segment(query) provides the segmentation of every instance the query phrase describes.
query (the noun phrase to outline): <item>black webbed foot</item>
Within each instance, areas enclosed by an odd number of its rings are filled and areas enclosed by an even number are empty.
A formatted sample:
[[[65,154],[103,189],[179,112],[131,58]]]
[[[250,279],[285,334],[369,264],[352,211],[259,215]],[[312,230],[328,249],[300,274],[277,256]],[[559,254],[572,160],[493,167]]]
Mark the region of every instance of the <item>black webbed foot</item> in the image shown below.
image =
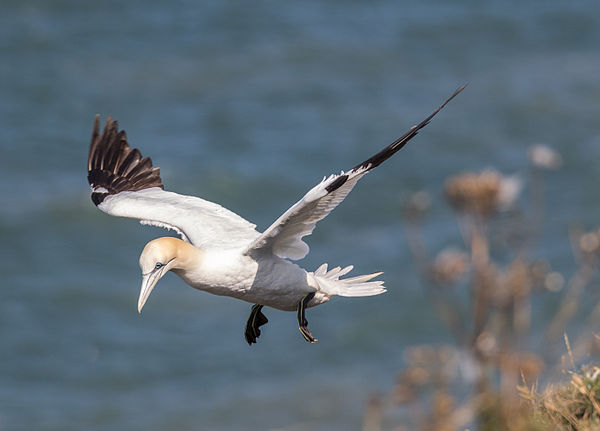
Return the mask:
[[[260,327],[268,322],[267,317],[260,310],[264,307],[258,304],[254,304],[251,310],[251,313],[247,321],[244,334],[246,342],[250,345],[257,342],[257,338],[261,335]]]
[[[316,293],[312,292],[304,297],[298,304],[297,315],[299,329],[302,335],[307,342],[312,343],[318,341],[311,333],[307,328],[308,322],[305,316],[305,309],[310,301],[312,300]]]

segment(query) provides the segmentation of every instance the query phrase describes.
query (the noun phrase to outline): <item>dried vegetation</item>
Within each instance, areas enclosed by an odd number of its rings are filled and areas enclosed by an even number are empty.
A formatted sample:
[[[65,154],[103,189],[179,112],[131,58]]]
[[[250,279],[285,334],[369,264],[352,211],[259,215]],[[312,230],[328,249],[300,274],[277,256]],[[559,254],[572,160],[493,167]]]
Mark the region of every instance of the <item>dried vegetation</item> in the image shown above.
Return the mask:
[[[367,407],[363,427],[364,431],[397,430],[452,431],[470,429],[489,431],[585,430],[600,429],[600,369],[592,364],[576,369],[576,364],[592,361],[600,346],[600,341],[593,331],[600,320],[600,305],[582,307],[597,277],[600,260],[600,230],[585,231],[573,228],[569,234],[576,269],[568,277],[553,269],[549,262],[535,257],[543,220],[544,171],[558,169],[562,162],[561,156],[545,146],[537,145],[529,150],[528,197],[518,199],[524,182],[517,177],[509,177],[492,170],[475,173],[464,173],[448,178],[444,186],[444,197],[456,215],[461,238],[455,246],[443,250],[431,257],[425,241],[422,226],[432,199],[426,192],[419,192],[409,197],[404,206],[407,238],[429,299],[455,341],[446,345],[413,346],[405,351],[405,368],[400,371],[393,392],[372,397]],[[568,323],[579,322],[579,329],[571,345],[565,333]],[[552,310],[535,313],[534,298],[551,306]],[[538,385],[540,381],[549,386],[538,393]],[[536,322],[550,316],[541,328]]]

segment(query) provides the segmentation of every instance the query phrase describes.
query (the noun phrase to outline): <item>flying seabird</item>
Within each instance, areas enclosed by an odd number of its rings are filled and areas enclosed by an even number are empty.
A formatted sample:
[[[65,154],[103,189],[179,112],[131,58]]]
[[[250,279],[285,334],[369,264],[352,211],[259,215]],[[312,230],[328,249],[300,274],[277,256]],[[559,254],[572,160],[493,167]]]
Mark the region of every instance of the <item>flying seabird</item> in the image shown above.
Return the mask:
[[[317,341],[308,329],[305,309],[327,302],[334,296],[358,297],[377,295],[386,291],[382,280],[374,280],[381,272],[347,278],[341,278],[353,270],[352,266],[328,269],[327,262],[311,273],[292,262],[306,256],[310,247],[301,239],[313,232],[316,223],[327,216],[348,194],[360,178],[396,153],[451,100],[464,89],[464,84],[430,115],[380,152],[349,170],[326,177],[308,192],[262,233],[258,232],[255,225],[220,205],[195,197],[164,191],[159,168],[153,167],[150,157],[143,158],[139,150],[130,148],[124,129],[119,131],[117,122],[109,116],[101,135],[99,114],[95,118],[88,160],[88,181],[92,190],[91,199],[99,209],[110,215],[138,219],[144,224],[175,230],[182,238],[161,237],[147,243],[138,259],[143,277],[137,308],[140,313],[155,285],[168,271],[172,271],[193,287],[213,294],[233,297],[253,304],[243,335],[250,346],[262,334],[259,328],[269,321],[261,310],[265,306],[287,311],[296,311],[299,329],[305,340],[311,343]]]

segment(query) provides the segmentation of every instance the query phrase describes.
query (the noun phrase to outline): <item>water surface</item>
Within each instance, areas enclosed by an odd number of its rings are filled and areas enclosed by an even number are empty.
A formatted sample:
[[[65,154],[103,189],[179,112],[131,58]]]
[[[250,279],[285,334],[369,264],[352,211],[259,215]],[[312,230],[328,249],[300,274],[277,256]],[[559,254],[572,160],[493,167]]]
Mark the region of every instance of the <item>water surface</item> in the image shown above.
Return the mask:
[[[399,206],[401,191],[427,189],[435,198],[425,235],[434,250],[457,239],[457,230],[440,197],[444,178],[459,171],[493,166],[509,174],[525,170],[527,146],[545,142],[564,154],[564,169],[548,176],[548,211],[541,254],[566,271],[573,266],[566,233],[569,223],[597,224],[600,145],[600,5],[596,2],[546,1],[543,6],[518,2],[399,2],[391,1],[289,2],[165,1],[97,2],[4,0],[0,6],[0,191],[5,202],[0,207],[2,289],[0,293],[0,430],[138,430],[359,429],[365,400],[371,392],[389,390],[402,363],[402,350],[410,344],[442,342],[450,338],[422,294],[404,236]],[[383,147],[425,116],[465,81],[470,85],[401,154],[365,178],[344,204],[319,225],[309,240],[312,251],[300,264],[311,270],[325,262],[335,265],[354,264],[356,273],[384,270],[388,294],[364,299],[338,298],[309,312],[310,328],[320,341],[314,345],[303,342],[292,314],[271,310],[259,344],[249,348],[243,340],[243,328],[251,305],[191,290],[173,274],[162,279],[140,317],[136,310],[140,280],[137,258],[145,243],[165,232],[102,214],[91,204],[86,178],[87,148],[94,114],[113,115],[127,131],[130,141],[159,165],[166,188],[216,201],[265,228],[323,176],[355,165]]]

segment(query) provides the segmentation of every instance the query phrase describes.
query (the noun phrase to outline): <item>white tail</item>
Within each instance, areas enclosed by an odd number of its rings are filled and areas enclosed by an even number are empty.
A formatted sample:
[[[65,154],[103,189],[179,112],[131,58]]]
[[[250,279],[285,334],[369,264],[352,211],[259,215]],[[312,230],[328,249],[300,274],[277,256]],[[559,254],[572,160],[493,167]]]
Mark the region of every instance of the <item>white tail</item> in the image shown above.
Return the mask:
[[[385,288],[382,280],[368,281],[382,274],[381,272],[358,276],[344,279],[339,278],[348,273],[353,269],[352,265],[343,268],[337,267],[327,271],[328,264],[324,263],[312,274],[319,285],[321,291],[328,295],[336,295],[348,297],[357,297],[377,295],[386,292]]]

